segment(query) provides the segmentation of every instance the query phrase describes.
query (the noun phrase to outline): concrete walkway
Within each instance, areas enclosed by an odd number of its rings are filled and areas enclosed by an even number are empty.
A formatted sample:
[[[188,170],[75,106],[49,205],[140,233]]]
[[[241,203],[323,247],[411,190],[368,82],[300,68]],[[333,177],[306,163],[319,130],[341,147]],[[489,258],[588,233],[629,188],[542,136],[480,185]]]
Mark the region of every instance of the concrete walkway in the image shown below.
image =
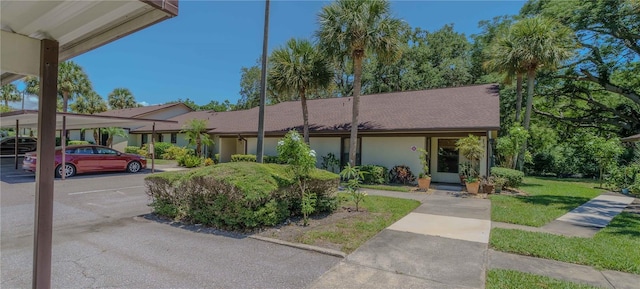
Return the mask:
[[[430,194],[384,192],[386,196],[397,195],[401,197],[421,200],[423,204],[412,212],[375,236],[312,284],[309,288],[485,288],[486,262],[490,227],[490,200],[471,198],[456,198],[443,191],[434,191]],[[365,190],[372,195],[380,193],[372,190]]]

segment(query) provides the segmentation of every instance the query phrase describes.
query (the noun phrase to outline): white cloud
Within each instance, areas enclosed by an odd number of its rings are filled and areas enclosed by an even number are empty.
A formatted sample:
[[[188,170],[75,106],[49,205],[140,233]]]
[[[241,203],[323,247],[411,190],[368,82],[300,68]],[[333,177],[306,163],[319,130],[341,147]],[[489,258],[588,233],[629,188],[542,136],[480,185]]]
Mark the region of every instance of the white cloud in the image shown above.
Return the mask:
[[[144,101],[140,102],[137,103],[143,106],[149,106],[150,104],[148,102]]]

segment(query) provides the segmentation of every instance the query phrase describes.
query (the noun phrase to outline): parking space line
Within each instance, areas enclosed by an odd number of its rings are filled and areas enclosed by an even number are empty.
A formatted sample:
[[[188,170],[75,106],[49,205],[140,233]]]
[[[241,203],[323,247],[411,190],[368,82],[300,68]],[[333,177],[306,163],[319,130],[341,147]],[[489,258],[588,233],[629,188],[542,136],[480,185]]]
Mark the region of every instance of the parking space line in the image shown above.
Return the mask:
[[[86,191],[78,192],[68,193],[68,195],[77,195],[84,194],[101,192],[112,191],[116,191],[124,189],[141,188],[145,186],[132,186],[130,187],[126,187],[109,189],[95,190],[90,191]]]

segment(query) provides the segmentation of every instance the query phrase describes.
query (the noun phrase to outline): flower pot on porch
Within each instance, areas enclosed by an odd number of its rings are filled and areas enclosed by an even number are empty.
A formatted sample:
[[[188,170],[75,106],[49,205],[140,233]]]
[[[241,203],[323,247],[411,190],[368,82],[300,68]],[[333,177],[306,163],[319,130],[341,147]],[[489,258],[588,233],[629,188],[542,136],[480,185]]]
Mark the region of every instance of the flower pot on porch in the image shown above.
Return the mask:
[[[429,177],[418,178],[418,185],[419,189],[422,189],[427,190],[430,188],[431,178]]]
[[[464,185],[466,185],[467,192],[471,194],[477,194],[479,190],[480,185],[480,181],[475,181],[477,182],[468,182]]]

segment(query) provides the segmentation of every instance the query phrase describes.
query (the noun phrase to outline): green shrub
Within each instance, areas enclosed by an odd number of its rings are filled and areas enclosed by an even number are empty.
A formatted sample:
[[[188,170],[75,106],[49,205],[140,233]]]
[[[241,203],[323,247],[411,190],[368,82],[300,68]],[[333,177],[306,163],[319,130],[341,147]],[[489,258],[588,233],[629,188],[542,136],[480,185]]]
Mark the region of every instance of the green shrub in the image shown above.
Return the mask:
[[[282,222],[291,215],[301,215],[301,201],[297,183],[291,171],[285,165],[238,162],[205,167],[189,171],[175,172],[166,172],[150,175],[145,178],[147,193],[152,199],[151,206],[156,214],[189,223],[196,223],[226,229],[244,229],[274,225]],[[315,212],[333,211],[337,206],[336,190],[339,180],[338,175],[321,170],[313,169],[307,182],[308,193],[316,195]]]
[[[195,151],[193,149],[182,147],[175,146],[171,146],[171,147],[166,148],[163,154],[159,155],[162,159],[169,160],[179,160],[179,159],[189,155],[195,155]]]
[[[173,144],[165,142],[157,142],[155,143],[154,144],[154,150],[156,158],[160,158],[165,154],[166,150],[172,147],[176,147]]]
[[[215,164],[214,160],[210,158],[206,158],[205,160],[204,158],[203,165],[206,166],[210,166]]]
[[[66,143],[69,145],[87,145],[90,143],[87,141],[75,140],[71,140]]]
[[[197,167],[203,164],[203,159],[197,156],[191,155],[184,155],[186,156],[180,158],[178,162],[179,166],[181,162],[183,166],[189,168]]]
[[[507,168],[493,167],[491,170],[491,175],[497,177],[505,178],[507,181],[505,185],[507,187],[517,188],[521,185],[524,177],[524,173],[520,171]]]
[[[126,146],[124,150],[125,153],[134,154],[138,154],[140,149],[139,147],[135,146]]]
[[[397,165],[392,168],[389,172],[389,178],[391,183],[398,183],[405,184],[409,182],[414,182],[416,178],[415,177],[408,166],[404,165]]]
[[[256,162],[256,155],[248,154],[233,154],[235,155],[231,155],[231,162]]]
[[[263,158],[263,162],[266,163],[272,163],[279,164],[283,164],[283,162],[278,158],[280,157],[274,156],[264,156]]]
[[[364,165],[360,167],[360,171],[364,173],[363,178],[363,184],[382,184],[387,182],[387,170],[384,166],[374,165]]]

